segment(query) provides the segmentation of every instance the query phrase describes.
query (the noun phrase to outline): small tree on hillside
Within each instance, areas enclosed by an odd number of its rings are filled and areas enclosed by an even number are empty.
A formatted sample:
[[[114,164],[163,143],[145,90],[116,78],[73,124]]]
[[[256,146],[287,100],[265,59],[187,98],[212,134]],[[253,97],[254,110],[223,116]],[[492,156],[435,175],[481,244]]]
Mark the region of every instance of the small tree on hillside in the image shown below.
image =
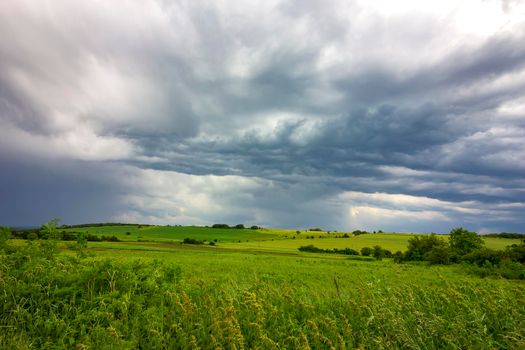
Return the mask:
[[[42,226],[41,230],[46,238],[49,239],[54,240],[58,240],[60,235],[57,229],[60,219],[56,218],[52,220],[51,220],[43,225]]]
[[[484,246],[484,242],[482,238],[474,232],[469,231],[463,228],[457,228],[450,231],[449,242],[451,249],[456,253],[461,256],[482,248]]]

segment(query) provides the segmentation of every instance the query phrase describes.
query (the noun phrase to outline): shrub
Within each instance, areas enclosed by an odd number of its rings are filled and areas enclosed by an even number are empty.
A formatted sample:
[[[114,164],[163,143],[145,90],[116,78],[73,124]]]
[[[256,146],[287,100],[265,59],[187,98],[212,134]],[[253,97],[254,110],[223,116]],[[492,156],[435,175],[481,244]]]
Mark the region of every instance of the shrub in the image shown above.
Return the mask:
[[[318,228],[310,228],[309,231],[322,231],[322,229],[317,227]]]
[[[230,228],[229,225],[225,224],[214,224],[213,223],[212,228],[218,228],[225,229]]]
[[[359,255],[359,252],[356,250],[349,248],[340,249],[334,248],[333,251],[334,253],[348,255]]]
[[[254,225],[250,227],[251,230],[255,230],[259,229],[259,227],[255,225]]]
[[[314,252],[318,253],[320,252],[324,252],[324,250],[320,248],[316,247],[312,245],[308,245],[306,246],[302,246],[298,248],[299,251]]]
[[[403,261],[404,259],[404,254],[400,251],[398,251],[394,253],[392,257],[393,257],[394,262],[399,263]]]
[[[404,255],[404,260],[420,261],[426,259],[427,254],[435,248],[447,248],[447,244],[444,240],[440,238],[435,234],[430,234],[432,235],[414,236],[408,240],[408,245],[406,253]]]
[[[452,253],[450,249],[446,246],[442,246],[438,245],[439,246],[434,246],[430,251],[425,254],[424,259],[428,261],[432,264],[450,264],[451,260]]]
[[[242,224],[238,224],[233,228],[239,229],[243,229],[246,227]]]
[[[31,233],[27,234],[27,239],[32,241],[38,239],[38,235],[34,232],[29,232]]]
[[[513,261],[522,262],[520,263],[525,263],[525,241],[524,241],[519,245],[514,244],[511,246],[507,247],[506,251],[505,252],[508,257]]]
[[[204,242],[205,241],[192,238],[184,238],[183,242],[184,244],[188,244],[199,245],[204,244]]]
[[[101,240],[103,241],[116,242],[120,242],[121,240],[117,237],[113,235],[114,236],[103,236],[105,235],[101,236]]]
[[[482,238],[474,232],[472,232],[462,228],[457,228],[450,231],[449,242],[450,246],[454,252],[461,256],[482,248],[484,244],[484,242]]]
[[[353,234],[353,235],[357,236],[363,234],[368,234],[368,232],[366,231],[356,230],[352,232]]]
[[[373,257],[377,260],[382,260],[383,257],[385,257],[385,253],[384,249],[383,249],[378,245],[377,245],[373,247]]]
[[[373,249],[369,247],[364,247],[360,250],[361,254],[361,255],[366,256],[370,256],[372,255]]]
[[[466,262],[480,266],[486,265],[488,263],[491,265],[497,265],[501,263],[506,257],[505,252],[484,248],[485,249],[480,249],[472,252],[463,256],[462,260]]]

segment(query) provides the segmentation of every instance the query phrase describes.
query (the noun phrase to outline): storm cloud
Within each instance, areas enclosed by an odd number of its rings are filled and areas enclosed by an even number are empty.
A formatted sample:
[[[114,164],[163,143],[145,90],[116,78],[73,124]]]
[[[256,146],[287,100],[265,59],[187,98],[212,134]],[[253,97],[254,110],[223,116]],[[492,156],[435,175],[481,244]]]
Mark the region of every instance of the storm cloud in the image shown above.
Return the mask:
[[[314,226],[342,230],[354,229],[443,232],[460,225],[479,231],[524,231],[525,220],[525,4],[521,1],[412,2],[364,1],[223,1],[77,1],[21,1],[4,1],[0,6],[0,209],[0,223],[10,225],[34,225],[58,216],[65,222],[116,221],[173,224],[243,223],[277,227],[304,228]]]

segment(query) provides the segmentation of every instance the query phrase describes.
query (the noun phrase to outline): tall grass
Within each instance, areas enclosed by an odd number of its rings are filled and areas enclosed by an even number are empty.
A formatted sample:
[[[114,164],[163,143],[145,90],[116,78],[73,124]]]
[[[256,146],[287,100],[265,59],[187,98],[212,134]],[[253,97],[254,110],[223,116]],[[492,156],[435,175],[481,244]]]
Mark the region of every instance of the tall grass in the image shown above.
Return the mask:
[[[392,348],[419,349],[454,348],[487,349],[501,348],[518,349],[525,347],[525,284],[519,281],[477,278],[459,273],[452,267],[433,267],[429,269],[410,265],[399,266],[388,262],[366,262],[257,256],[242,254],[217,254],[202,252],[180,253],[170,259],[168,254],[152,253],[151,257],[166,258],[165,262],[155,259],[137,259],[124,256],[120,259],[58,255],[37,243],[24,247],[7,247],[0,256],[0,349],[43,348],[111,349],[120,348],[167,349],[251,348],[268,349]]]

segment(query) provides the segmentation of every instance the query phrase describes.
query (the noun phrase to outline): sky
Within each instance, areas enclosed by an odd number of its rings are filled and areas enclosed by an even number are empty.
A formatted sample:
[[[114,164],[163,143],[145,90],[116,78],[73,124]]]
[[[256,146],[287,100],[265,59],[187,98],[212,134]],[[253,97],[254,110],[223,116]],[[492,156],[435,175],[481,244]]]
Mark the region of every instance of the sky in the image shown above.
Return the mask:
[[[315,227],[331,230],[375,230],[409,232],[447,232],[457,226],[480,232],[525,232],[525,1],[372,1],[279,1],[193,1],[141,0],[131,1],[8,0],[0,2],[0,225],[39,225],[57,216],[63,223],[120,222],[205,225],[223,223],[301,229]]]

